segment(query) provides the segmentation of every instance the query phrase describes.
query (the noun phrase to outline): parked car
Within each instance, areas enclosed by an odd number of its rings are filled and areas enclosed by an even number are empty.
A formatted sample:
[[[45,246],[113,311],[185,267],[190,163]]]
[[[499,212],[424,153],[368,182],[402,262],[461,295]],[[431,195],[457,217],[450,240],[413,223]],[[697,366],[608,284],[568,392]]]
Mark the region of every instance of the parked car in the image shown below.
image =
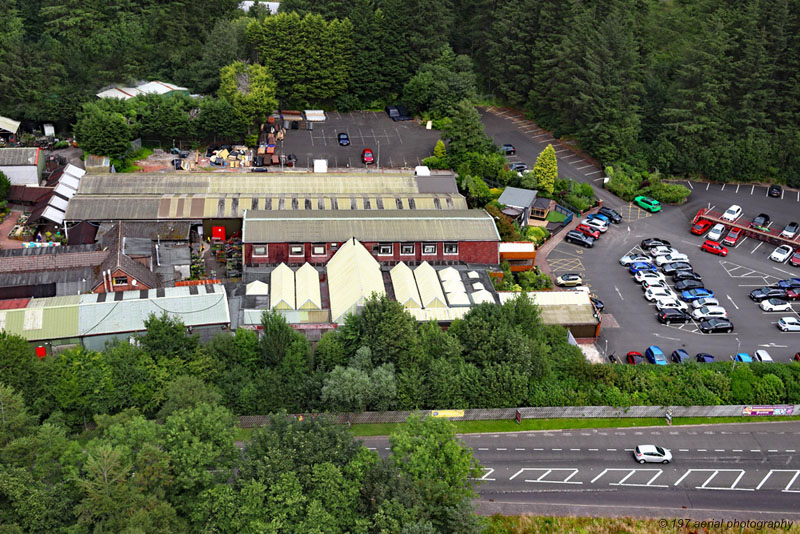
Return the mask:
[[[774,361],[770,354],[766,350],[761,349],[754,351],[754,357],[758,362],[763,363],[774,363]]]
[[[366,165],[371,164],[374,162],[374,158],[373,153],[370,148],[365,148],[362,152],[362,162]]]
[[[665,280],[664,275],[658,272],[641,271],[634,274],[634,280],[639,283],[644,283],[645,281],[656,280]]]
[[[744,363],[752,363],[753,359],[752,358],[749,354],[745,353],[737,353],[734,357],[734,361]]]
[[[627,266],[635,262],[650,262],[650,257],[639,254],[629,254],[620,258],[619,263],[623,266]]]
[[[671,357],[672,362],[680,364],[681,363],[686,363],[691,360],[689,353],[683,349],[677,349],[672,352]]]
[[[514,162],[509,165],[509,170],[514,171],[521,173],[527,170],[528,168],[527,163],[523,162]]]
[[[598,313],[603,312],[605,307],[604,303],[600,300],[594,297],[590,297],[590,300]]]
[[[719,333],[717,332],[728,333],[733,332],[734,326],[728,319],[722,318],[711,318],[702,321],[700,324],[700,330],[704,333]]]
[[[735,222],[742,214],[742,208],[737,205],[732,205],[722,214],[721,219],[731,222]]]
[[[629,270],[631,274],[635,274],[641,271],[657,272],[657,267],[651,263],[645,262],[636,262],[629,265]]]
[[[668,246],[655,246],[657,247],[652,247],[646,252],[649,256],[654,257],[663,256],[671,254],[678,253],[678,251]]]
[[[677,262],[665,264],[661,266],[662,272],[667,275],[670,275],[679,270],[693,270],[693,268],[689,262]]]
[[[652,213],[660,212],[662,208],[660,202],[650,197],[640,195],[634,198],[634,202],[640,207]]]
[[[794,254],[790,259],[788,263],[793,266],[796,267],[800,267],[800,250]]]
[[[780,280],[772,287],[776,287],[785,289],[800,288],[800,278],[792,278],[788,279],[784,279]]]
[[[752,228],[765,229],[770,220],[769,214],[761,213],[752,220],[749,225]]]
[[[699,363],[713,363],[714,361],[714,356],[710,354],[706,353],[699,353],[695,355],[695,360]]]
[[[569,273],[557,277],[556,281],[556,285],[563,287],[573,287],[577,286],[582,285],[583,281],[581,275],[574,273]]]
[[[662,256],[658,256],[656,259],[656,263],[658,266],[662,266],[666,264],[678,262],[687,262],[690,260],[686,254],[675,252]]]
[[[720,241],[727,230],[726,226],[722,224],[715,224],[706,236],[706,240],[715,242]]]
[[[714,297],[714,292],[710,290],[703,288],[698,288],[696,289],[692,289],[686,290],[681,293],[681,299],[687,302],[691,302],[698,299],[705,298]]]
[[[677,298],[676,294],[669,288],[659,287],[655,287],[646,290],[644,294],[645,298],[650,302],[654,302],[661,298]]]
[[[582,233],[587,236],[597,240],[600,236],[600,232],[597,230],[584,224],[580,224],[574,229],[577,231]]]
[[[793,310],[792,306],[788,301],[777,298],[771,298],[762,301],[759,305],[762,311],[769,312],[792,312]]]
[[[781,331],[786,332],[800,332],[800,319],[794,316],[789,316],[787,317],[783,317],[778,321],[777,326]]]
[[[701,246],[701,250],[714,254],[719,255],[724,257],[727,256],[728,250],[726,247],[717,242],[711,241],[706,240]]]
[[[603,205],[598,211],[598,213],[606,216],[614,223],[619,225],[622,221],[622,217],[617,211],[607,207]]]
[[[627,353],[626,358],[627,363],[633,365],[643,364],[645,361],[643,355],[639,352],[632,351]]]
[[[342,132],[338,134],[338,144],[341,146],[350,146],[350,141],[349,136],[346,132]]]
[[[800,300],[800,289],[794,288],[796,289],[787,289],[786,294],[785,298],[791,301]]]
[[[643,281],[641,285],[643,291],[652,288],[665,288],[670,289],[670,287],[666,280],[649,280],[647,281]]]
[[[753,301],[757,302],[761,302],[770,298],[785,298],[787,289],[783,288],[767,287],[763,287],[751,291],[749,296]]]
[[[605,222],[598,219],[584,219],[581,223],[586,225],[604,234],[608,229],[608,223]]]
[[[724,245],[735,246],[740,238],[742,234],[742,229],[738,228],[731,228],[730,230],[722,242]]]
[[[634,457],[640,464],[649,463],[658,463],[667,464],[671,462],[672,456],[670,450],[654,445],[638,445],[634,450]]]
[[[514,145],[512,144],[503,144],[500,148],[500,152],[505,155],[513,155],[516,153],[516,149]]]
[[[690,230],[692,234],[701,235],[707,231],[713,226],[712,222],[706,219],[701,219],[696,223],[694,224]]]
[[[575,244],[583,246],[589,248],[593,247],[595,240],[594,238],[587,236],[582,233],[578,231],[568,231],[565,237],[565,241]]]
[[[691,280],[702,281],[702,277],[700,274],[693,271],[682,270],[680,271],[676,271],[672,276],[673,282],[677,282],[685,280]]]
[[[782,186],[781,186],[777,184],[773,184],[769,186],[768,191],[768,196],[773,197],[779,198],[783,196],[783,191]]]
[[[674,323],[687,323],[690,319],[689,315],[682,311],[676,308],[664,308],[657,313],[657,317],[660,322],[667,325]]]
[[[716,306],[720,305],[719,301],[715,298],[710,297],[708,298],[701,298],[693,301],[691,306],[695,309],[700,308],[704,306]]]
[[[658,238],[649,238],[641,241],[640,245],[642,249],[647,250],[654,247],[661,246],[670,246],[670,242],[666,240]]]
[[[681,292],[685,290],[698,289],[705,287],[703,282],[701,281],[690,279],[675,282],[674,286],[675,290]]]
[[[607,225],[611,223],[609,217],[598,212],[598,213],[586,215],[586,219],[598,219],[602,221],[607,224]]]
[[[787,245],[780,245],[770,254],[769,259],[776,262],[782,263],[789,259],[793,255],[795,251],[791,246]]]
[[[649,363],[657,365],[667,365],[668,362],[666,357],[662,350],[657,345],[651,345],[646,349],[645,353],[645,357]]]
[[[800,225],[796,222],[792,221],[784,227],[780,235],[782,237],[789,239],[794,239],[798,233],[800,229]]]
[[[659,311],[670,309],[676,309],[680,311],[688,311],[688,304],[685,302],[676,298],[670,297],[665,297],[656,300],[656,306]]]
[[[727,312],[724,307],[718,306],[706,306],[693,310],[691,314],[692,318],[696,320],[702,320],[715,317],[727,318],[728,316]]]
[[[408,111],[404,106],[400,105],[393,105],[389,106],[386,106],[385,110],[389,116],[393,121],[404,121],[412,119]]]

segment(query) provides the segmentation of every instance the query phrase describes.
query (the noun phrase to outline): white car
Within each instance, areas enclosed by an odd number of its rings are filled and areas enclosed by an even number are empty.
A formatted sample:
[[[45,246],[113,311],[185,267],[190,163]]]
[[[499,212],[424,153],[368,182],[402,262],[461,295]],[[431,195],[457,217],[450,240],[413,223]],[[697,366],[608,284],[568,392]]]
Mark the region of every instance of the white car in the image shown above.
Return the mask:
[[[665,276],[661,273],[657,272],[643,271],[639,271],[634,276],[634,280],[639,283],[642,283],[647,280],[665,280]]]
[[[648,301],[653,302],[660,298],[678,298],[675,294],[671,289],[667,288],[652,288],[645,291],[645,297]]]
[[[727,318],[728,316],[727,312],[724,307],[718,306],[704,306],[699,308],[692,311],[691,315],[693,319],[698,320],[702,320],[715,317],[722,318]]]
[[[648,252],[648,254],[653,257],[657,257],[677,253],[677,251],[671,247],[665,246],[658,246],[651,248]]]
[[[671,450],[653,445],[639,445],[635,447],[633,454],[635,459],[641,464],[648,463],[660,463],[667,464],[671,462],[672,458]]]
[[[715,298],[706,297],[708,298],[703,298],[695,300],[692,303],[693,308],[696,309],[701,308],[705,306],[719,306],[720,304],[718,300]]]
[[[769,257],[770,260],[781,263],[785,262],[790,257],[795,253],[792,247],[788,245],[780,245],[775,249]]]
[[[778,321],[777,325],[780,330],[784,332],[800,332],[800,319],[792,316],[788,317],[783,317]]]
[[[688,305],[684,301],[677,299],[664,297],[656,300],[656,306],[659,311],[666,309],[676,309],[686,312],[688,309]]]
[[[598,219],[590,219],[586,220],[579,221],[582,223],[601,232],[601,233],[605,233],[608,229],[608,224]]]
[[[639,254],[630,254],[624,256],[620,258],[619,263],[623,266],[627,266],[635,262],[650,262],[652,258]]]
[[[645,291],[651,288],[662,288],[671,289],[666,281],[667,280],[646,280],[642,282],[642,290]]]
[[[762,363],[774,363],[774,361],[770,354],[765,350],[756,350],[754,354],[756,360]]]
[[[772,298],[762,301],[759,306],[762,310],[768,312],[792,312],[793,308],[789,302],[778,298]]]
[[[688,262],[689,260],[688,256],[681,253],[676,252],[674,253],[656,257],[656,263],[659,267],[664,265],[668,263],[679,262]]]
[[[782,237],[789,239],[794,239],[797,235],[800,230],[800,225],[796,222],[793,221],[786,225],[780,235]]]
[[[727,230],[726,226],[722,224],[715,224],[712,228],[708,233],[705,238],[708,240],[716,242],[720,241],[723,237]]]
[[[721,217],[721,219],[727,221],[734,222],[741,217],[742,213],[742,208],[737,205],[732,205],[725,211]]]

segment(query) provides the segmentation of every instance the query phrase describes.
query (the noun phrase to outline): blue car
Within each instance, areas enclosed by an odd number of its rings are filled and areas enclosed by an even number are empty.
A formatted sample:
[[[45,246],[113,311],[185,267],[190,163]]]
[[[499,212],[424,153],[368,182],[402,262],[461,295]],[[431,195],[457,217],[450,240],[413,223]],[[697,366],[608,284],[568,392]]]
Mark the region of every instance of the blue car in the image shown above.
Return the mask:
[[[654,345],[648,347],[645,352],[645,356],[648,362],[652,364],[661,365],[667,365],[667,359],[660,347]]]
[[[610,218],[607,216],[603,214],[599,213],[595,214],[591,214],[586,216],[585,218],[589,220],[596,219],[598,219],[606,223],[611,223]]]
[[[745,353],[737,353],[734,358],[735,361],[738,362],[748,363],[752,363],[752,358],[749,354]]]
[[[773,287],[784,289],[793,289],[800,288],[800,278],[792,278],[788,279],[784,279],[777,282]]]
[[[635,274],[642,271],[658,272],[657,267],[651,263],[647,262],[635,262],[629,265],[629,269],[631,274]]]
[[[677,349],[671,353],[671,358],[674,363],[685,363],[691,360],[691,358],[689,354],[686,350],[682,349]]]
[[[681,293],[681,299],[687,302],[691,302],[698,299],[703,298],[713,298],[715,293],[711,290],[700,288],[694,289],[686,290]]]
[[[714,361],[714,356],[710,354],[706,353],[699,353],[697,354],[696,355],[696,361],[699,363],[713,363]]]

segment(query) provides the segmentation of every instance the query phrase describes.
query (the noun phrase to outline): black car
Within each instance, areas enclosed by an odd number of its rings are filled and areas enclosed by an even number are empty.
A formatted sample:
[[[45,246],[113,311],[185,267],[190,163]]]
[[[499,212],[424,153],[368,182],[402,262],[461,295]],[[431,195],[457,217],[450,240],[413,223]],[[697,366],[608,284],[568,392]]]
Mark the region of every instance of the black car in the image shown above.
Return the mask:
[[[704,288],[704,283],[701,281],[690,279],[677,282],[674,286],[675,290],[681,292],[687,290]]]
[[[609,218],[610,221],[616,224],[620,224],[622,222],[622,218],[620,214],[616,211],[610,208],[604,206],[598,210],[598,214],[602,214]]]
[[[766,213],[761,213],[752,220],[749,227],[765,227],[769,223],[770,219],[769,215],[765,214]]]
[[[690,263],[686,262],[673,262],[662,265],[662,272],[667,275],[671,275],[678,271],[684,270],[689,271],[694,270]]]
[[[393,106],[386,106],[385,110],[389,116],[393,121],[402,121],[411,120],[411,117],[408,111],[404,106],[400,105],[395,105]]]
[[[268,172],[268,168],[266,167],[253,167],[252,169],[251,167],[251,172]]]
[[[253,160],[253,163],[255,167],[260,167],[264,166],[264,156],[260,155],[256,155]]]
[[[750,296],[751,300],[757,302],[761,302],[770,298],[779,298],[786,299],[786,289],[781,288],[763,287],[758,289],[751,291]]]
[[[598,313],[599,312],[603,312],[604,308],[604,303],[600,300],[594,297],[590,297],[590,300],[594,306]]]
[[[721,318],[709,318],[711,319],[703,320],[700,324],[700,330],[704,333],[713,333],[720,332],[729,333],[733,331],[734,327],[732,323],[729,320]]]
[[[690,320],[690,316],[684,312],[678,309],[672,308],[665,308],[657,313],[657,317],[660,322],[668,325],[672,323],[685,323]]]
[[[509,169],[512,171],[522,172],[526,171],[528,167],[526,163],[522,162],[511,163]]]
[[[780,196],[781,198],[783,193],[782,186],[775,184],[773,184],[769,186],[768,191],[768,196],[780,198]]]
[[[685,363],[691,360],[689,353],[683,349],[678,349],[673,351],[671,355],[671,359],[673,363]]]
[[[568,232],[565,237],[565,241],[575,244],[581,245],[590,248],[594,246],[595,239],[580,232],[572,230]]]
[[[516,153],[516,149],[514,145],[510,144],[504,144],[500,147],[500,151],[502,154],[509,155],[513,155]]]
[[[346,132],[342,132],[338,134],[338,142],[340,146],[350,146],[350,141],[349,136]]]
[[[702,281],[702,277],[700,274],[693,271],[685,270],[680,270],[675,272],[672,276],[673,282],[679,282],[683,280],[691,280]]]
[[[655,247],[660,246],[671,246],[669,241],[658,238],[649,238],[641,241],[640,245],[642,249],[648,250]]]
[[[698,353],[695,357],[697,362],[700,363],[713,363],[714,361],[714,356],[710,354],[706,353]]]
[[[206,153],[206,157],[209,157],[213,156],[215,151],[219,150],[219,147],[216,145],[210,145],[207,149]]]

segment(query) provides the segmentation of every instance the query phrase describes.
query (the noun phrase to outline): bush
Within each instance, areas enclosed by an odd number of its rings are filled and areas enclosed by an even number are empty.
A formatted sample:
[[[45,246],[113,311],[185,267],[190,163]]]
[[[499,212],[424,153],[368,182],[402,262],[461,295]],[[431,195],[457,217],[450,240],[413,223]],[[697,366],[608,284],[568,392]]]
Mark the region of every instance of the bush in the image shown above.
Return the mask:
[[[496,225],[502,241],[521,241],[522,237],[509,217],[501,213],[501,211],[495,206],[490,204],[485,206],[487,212],[494,217]]]
[[[345,94],[338,97],[335,101],[335,106],[337,111],[342,112],[348,112],[356,110],[361,109],[362,104],[359,98],[354,95],[350,94]]]
[[[68,148],[70,145],[70,143],[66,141],[58,141],[60,142],[55,143],[53,147],[53,149],[59,149]]]
[[[606,173],[610,178],[607,189],[624,200],[630,201],[639,195],[649,196],[663,203],[678,204],[684,202],[691,192],[687,187],[680,185],[662,183],[658,173],[650,174],[646,171],[621,163],[614,167],[610,166],[606,168]]]
[[[531,226],[526,229],[525,235],[526,239],[533,242],[537,245],[540,245],[549,237],[550,233],[546,228],[537,226]]]
[[[587,210],[592,206],[593,202],[585,198],[574,193],[569,193],[563,197],[563,202],[574,208],[578,211],[583,212]]]
[[[255,147],[258,145],[259,135],[257,134],[246,134],[244,140],[245,140],[245,144],[249,147]]]
[[[430,156],[422,160],[422,165],[427,166],[432,169],[448,169],[449,165],[447,159],[448,158],[441,158],[434,156]]]

